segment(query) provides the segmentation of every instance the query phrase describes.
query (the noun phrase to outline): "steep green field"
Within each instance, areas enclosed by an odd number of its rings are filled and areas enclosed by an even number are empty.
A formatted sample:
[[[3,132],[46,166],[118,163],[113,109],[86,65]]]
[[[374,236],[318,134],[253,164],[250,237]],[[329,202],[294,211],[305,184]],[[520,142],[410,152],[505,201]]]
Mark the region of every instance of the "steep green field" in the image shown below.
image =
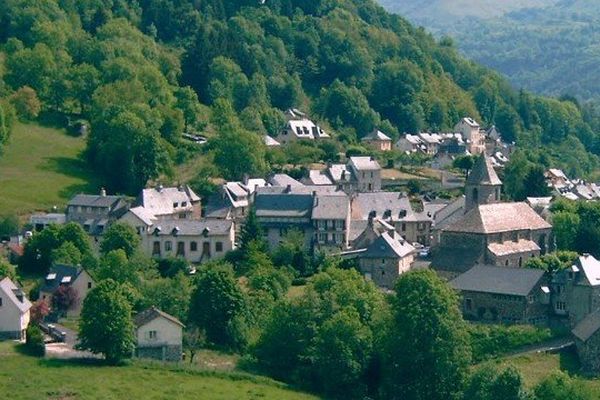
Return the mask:
[[[0,344],[0,397],[16,400],[45,399],[77,400],[94,399],[109,400],[132,399],[201,399],[205,400],[230,399],[280,399],[301,400],[316,399],[316,397],[290,390],[283,385],[269,379],[242,374],[179,370],[175,367],[163,366],[155,364],[137,363],[120,367],[111,367],[68,362],[59,360],[42,360],[23,355],[17,352],[13,343],[5,342]]]
[[[12,135],[9,143],[0,155],[0,214],[11,213],[15,212],[21,214],[37,210],[46,210],[56,205],[60,210],[73,194],[86,191],[96,192],[98,188],[93,183],[92,176],[85,163],[80,157],[85,145],[85,139],[68,136],[64,131],[40,126],[35,124],[17,124]]]

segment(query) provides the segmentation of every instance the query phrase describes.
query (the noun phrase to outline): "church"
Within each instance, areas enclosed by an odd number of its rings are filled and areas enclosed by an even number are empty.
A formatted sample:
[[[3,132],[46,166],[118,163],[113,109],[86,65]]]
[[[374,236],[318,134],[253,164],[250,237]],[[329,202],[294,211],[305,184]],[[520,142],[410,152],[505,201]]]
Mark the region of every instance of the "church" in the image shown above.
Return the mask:
[[[440,230],[438,244],[432,250],[432,267],[443,276],[450,278],[462,273],[477,265],[501,266],[518,268],[523,266],[529,258],[539,256],[552,249],[550,241],[552,226],[540,216],[525,202],[501,202],[501,191],[502,183],[495,171],[489,157],[483,153],[476,161],[466,181],[464,208],[461,216]]]

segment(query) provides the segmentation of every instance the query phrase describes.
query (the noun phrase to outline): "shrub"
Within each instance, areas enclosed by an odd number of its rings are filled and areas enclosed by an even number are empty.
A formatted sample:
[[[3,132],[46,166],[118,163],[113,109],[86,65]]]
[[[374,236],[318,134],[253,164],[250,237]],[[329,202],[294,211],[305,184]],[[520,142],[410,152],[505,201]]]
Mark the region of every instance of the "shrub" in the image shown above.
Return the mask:
[[[503,354],[508,353],[524,346],[540,343],[553,337],[553,333],[550,329],[525,325],[503,326],[505,325],[469,325],[469,331],[474,363],[484,360]]]
[[[26,342],[25,347],[28,353],[34,356],[41,357],[45,356],[45,347],[43,334],[40,328],[36,325],[30,325],[26,331]]]

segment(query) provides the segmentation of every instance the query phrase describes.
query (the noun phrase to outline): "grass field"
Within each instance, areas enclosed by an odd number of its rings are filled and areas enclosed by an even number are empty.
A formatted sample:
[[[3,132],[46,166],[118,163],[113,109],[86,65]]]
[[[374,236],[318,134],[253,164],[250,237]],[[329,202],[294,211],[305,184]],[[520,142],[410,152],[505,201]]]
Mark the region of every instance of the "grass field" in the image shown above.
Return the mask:
[[[61,210],[72,195],[84,191],[94,192],[98,191],[90,172],[81,158],[81,154],[85,146],[85,139],[68,136],[65,131],[44,127],[34,124],[24,124],[18,123],[15,127],[10,140],[0,156],[0,214],[13,213],[22,214],[38,210],[45,211],[56,205]]]
[[[569,351],[564,351],[559,354],[535,353],[514,357],[508,357],[488,362],[504,366],[513,365],[521,372],[525,384],[528,388],[532,388],[545,378],[558,371],[562,371],[576,378],[583,386],[587,386],[594,394],[596,399],[600,399],[600,380],[587,378],[583,377],[579,375],[579,362],[573,349]]]
[[[112,367],[58,360],[38,359],[23,355],[17,351],[14,343],[4,341],[0,346],[0,393],[13,400],[45,399],[50,400],[73,400],[96,399],[108,400],[161,399],[201,399],[205,400],[230,399],[278,399],[301,400],[316,399],[316,397],[290,390],[283,385],[266,378],[242,374],[204,371],[165,366],[159,364],[135,362],[130,365],[119,367]]]

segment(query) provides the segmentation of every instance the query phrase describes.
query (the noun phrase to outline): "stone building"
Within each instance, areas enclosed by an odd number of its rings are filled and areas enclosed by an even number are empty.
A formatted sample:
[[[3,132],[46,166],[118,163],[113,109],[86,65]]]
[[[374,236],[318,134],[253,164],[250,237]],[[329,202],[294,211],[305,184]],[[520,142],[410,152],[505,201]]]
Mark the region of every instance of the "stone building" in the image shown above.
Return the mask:
[[[444,275],[452,277],[467,270],[476,265],[489,265],[521,268],[529,258],[545,254],[550,248],[551,225],[540,216],[526,203],[500,203],[501,183],[488,157],[483,153],[475,163],[466,185],[464,215],[450,223],[439,231],[439,241],[433,249],[432,267]]]
[[[109,225],[127,212],[129,205],[125,198],[121,196],[108,195],[103,188],[98,195],[79,194],[75,196],[68,202],[66,212],[66,222],[75,222],[83,226],[84,230],[91,235],[95,236],[102,235]]]
[[[450,285],[460,292],[462,300],[461,306],[463,314],[466,319],[494,322],[525,324],[546,324],[549,314],[550,291],[544,275],[544,271],[535,269],[520,269],[479,265],[460,275],[451,281]]]
[[[182,345],[184,325],[176,318],[154,307],[137,314],[134,318],[136,345],[135,355],[140,358],[148,358],[157,359],[163,361],[181,361],[183,349]]]
[[[360,141],[369,147],[377,151],[391,151],[392,147],[392,139],[388,136],[379,130],[375,129],[370,133],[362,138]]]
[[[396,281],[401,274],[410,270],[411,266],[414,261],[415,248],[409,243],[393,230],[388,232],[384,232],[376,239],[362,252],[358,254],[359,265],[361,273],[365,276],[367,280],[371,280],[377,285],[388,289],[392,289]]]
[[[586,373],[596,375],[600,374],[600,310],[596,310],[587,316],[576,325],[572,332],[574,339],[582,370]]]

